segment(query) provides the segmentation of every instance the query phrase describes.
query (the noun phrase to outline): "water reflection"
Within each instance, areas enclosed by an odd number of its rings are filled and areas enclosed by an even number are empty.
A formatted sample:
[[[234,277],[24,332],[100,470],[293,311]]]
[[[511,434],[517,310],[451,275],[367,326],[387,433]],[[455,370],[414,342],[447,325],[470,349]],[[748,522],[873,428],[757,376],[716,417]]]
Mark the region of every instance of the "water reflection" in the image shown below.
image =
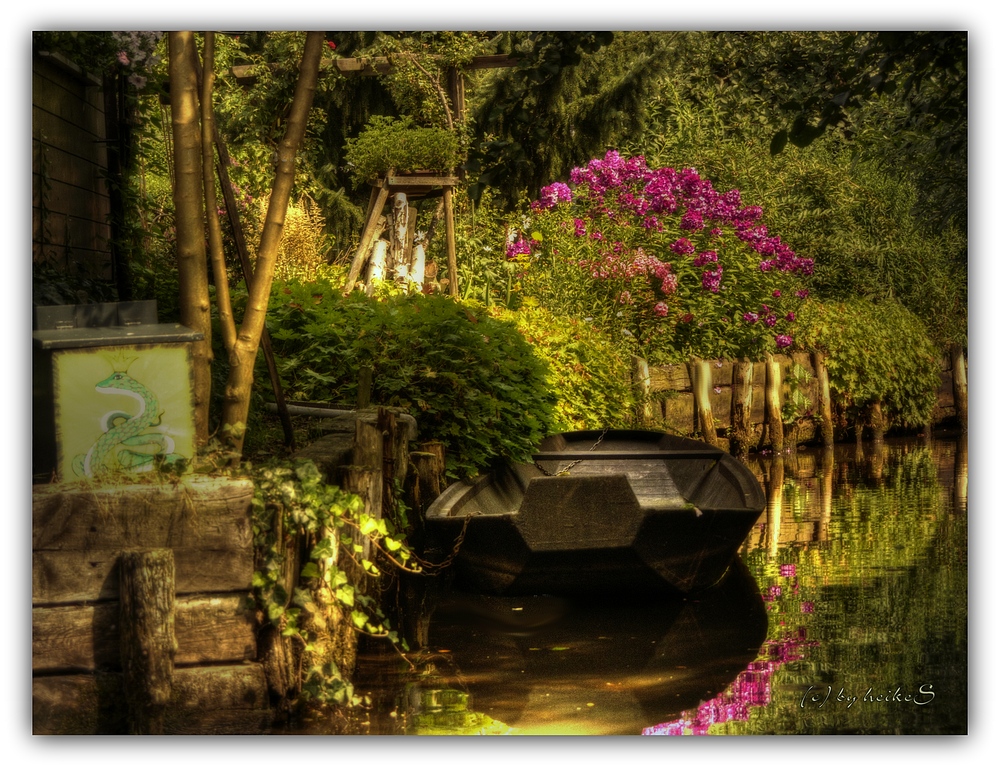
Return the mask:
[[[435,611],[428,630],[429,648],[436,654],[434,675],[427,676],[423,688],[468,692],[471,709],[485,713],[519,733],[590,734],[636,734],[652,720],[693,707],[722,691],[756,656],[767,630],[767,617],[760,591],[742,563],[736,564],[722,584],[692,600],[676,599],[648,602],[580,603],[547,596],[504,598],[449,594]]]
[[[963,441],[916,439],[751,458],[751,467],[767,492],[767,508],[740,550],[740,563],[725,584],[695,600],[584,605],[543,597],[520,601],[451,595],[424,616],[425,648],[405,665],[392,653],[364,659],[356,685],[373,696],[369,733],[428,733],[687,734],[964,733],[967,729],[967,447]]]
[[[720,697],[646,730],[647,734],[918,733],[965,733],[967,729],[967,584],[966,551],[967,453],[964,442],[887,442],[883,444],[759,460],[755,470],[768,492],[767,518],[747,540],[741,555],[758,581],[768,602],[769,638],[758,657]]]

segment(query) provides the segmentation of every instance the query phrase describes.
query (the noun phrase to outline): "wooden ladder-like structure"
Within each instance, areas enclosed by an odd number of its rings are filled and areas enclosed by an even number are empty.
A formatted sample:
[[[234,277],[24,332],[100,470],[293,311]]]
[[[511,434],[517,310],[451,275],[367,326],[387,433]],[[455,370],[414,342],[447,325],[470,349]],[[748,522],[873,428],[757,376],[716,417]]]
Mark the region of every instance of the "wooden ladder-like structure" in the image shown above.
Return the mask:
[[[365,265],[372,256],[377,239],[384,230],[386,221],[390,223],[390,239],[386,275],[392,275],[397,264],[410,264],[413,257],[416,211],[412,201],[442,194],[443,200],[449,280],[448,286],[450,295],[458,297],[457,266],[455,244],[453,200],[454,189],[460,181],[458,177],[427,173],[395,174],[391,171],[373,185],[360,242],[353,259],[344,288],[345,295],[354,289]],[[387,220],[384,216],[384,208],[392,195],[392,211]]]

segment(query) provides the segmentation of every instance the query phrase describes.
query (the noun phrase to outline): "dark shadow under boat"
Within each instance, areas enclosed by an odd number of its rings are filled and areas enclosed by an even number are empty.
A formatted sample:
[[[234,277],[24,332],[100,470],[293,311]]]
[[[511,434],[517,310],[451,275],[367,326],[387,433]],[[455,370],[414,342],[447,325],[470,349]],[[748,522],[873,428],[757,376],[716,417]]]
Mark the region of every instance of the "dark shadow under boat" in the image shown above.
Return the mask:
[[[705,443],[653,431],[611,430],[564,433],[543,440],[533,464],[504,465],[485,476],[451,485],[430,507],[424,516],[428,534],[442,551],[460,540],[456,561],[457,583],[462,589],[498,595],[559,594],[607,594],[661,592],[689,593],[713,586],[724,576],[742,542],[765,508],[765,496],[753,474],[730,455]]]
[[[698,595],[600,602],[548,595],[516,597],[445,593],[429,620],[429,652],[436,652],[436,674],[419,686],[458,689],[468,694],[468,707],[520,730],[572,733],[636,734],[718,695],[755,659],[767,635],[768,620],[764,601],[753,577],[738,558],[722,582]]]

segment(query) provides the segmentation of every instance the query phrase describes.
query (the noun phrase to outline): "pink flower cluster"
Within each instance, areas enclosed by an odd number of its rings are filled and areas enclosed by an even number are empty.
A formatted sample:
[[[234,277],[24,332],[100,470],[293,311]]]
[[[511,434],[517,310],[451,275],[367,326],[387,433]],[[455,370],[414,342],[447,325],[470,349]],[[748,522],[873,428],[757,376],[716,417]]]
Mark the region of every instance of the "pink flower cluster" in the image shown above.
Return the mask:
[[[693,290],[719,295],[722,302],[742,302],[746,292],[728,299],[730,285],[752,286],[761,284],[777,305],[783,305],[781,284],[789,295],[794,288],[786,284],[792,275],[804,277],[813,274],[814,260],[799,256],[761,222],[763,212],[759,206],[744,205],[738,189],[720,193],[694,169],[649,168],[642,156],[624,158],[614,150],[570,172],[569,185],[559,182],[545,186],[530,207],[542,222],[551,221],[583,242],[576,244],[574,262],[595,280],[630,280],[647,276],[649,286],[628,285],[629,305],[641,302],[658,318],[666,318],[668,303],[685,302],[694,297]],[[794,322],[795,314],[786,307],[753,309],[742,306],[723,308],[721,323],[743,316],[744,324],[762,323],[779,350],[793,343],[781,324]],[[653,255],[654,248],[676,254],[675,268]],[[755,341],[765,338],[737,323],[729,327]],[[682,323],[692,322],[691,313],[675,308],[676,318]],[[767,279],[744,277],[748,266],[756,275],[776,273]],[[510,259],[528,251],[512,251],[516,244],[507,247]],[[801,288],[794,295],[803,300],[809,293]],[[627,287],[619,286],[615,297]],[[705,319],[698,317],[699,328]],[[678,299],[669,298],[680,291]]]
[[[533,202],[530,207],[534,210],[543,210],[553,208],[561,202],[570,202],[572,199],[572,192],[566,183],[556,182],[541,189],[539,199]]]
[[[523,238],[519,239],[509,242],[506,249],[506,255],[509,260],[513,260],[523,255],[531,255],[531,242]]]

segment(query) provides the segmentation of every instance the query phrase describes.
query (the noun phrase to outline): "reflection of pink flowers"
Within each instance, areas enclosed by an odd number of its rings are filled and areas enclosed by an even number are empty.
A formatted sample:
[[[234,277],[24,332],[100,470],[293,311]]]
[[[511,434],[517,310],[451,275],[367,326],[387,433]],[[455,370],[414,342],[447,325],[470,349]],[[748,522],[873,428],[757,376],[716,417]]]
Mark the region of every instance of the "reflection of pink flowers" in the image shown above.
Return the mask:
[[[803,601],[800,605],[801,612],[810,614],[814,612],[814,603],[810,601]]]
[[[763,645],[758,659],[741,672],[727,689],[714,698],[702,704],[695,710],[684,711],[679,719],[644,729],[643,735],[679,736],[684,735],[706,735],[713,724],[749,720],[750,707],[763,707],[771,703],[771,680],[776,671],[787,663],[804,658],[803,648],[819,645],[817,641],[806,641],[806,629],[800,627],[795,634],[776,641],[768,641]]]
[[[782,588],[778,585],[773,585],[768,588],[766,593],[764,594],[765,600],[773,601],[780,597],[782,593]]]
[[[796,563],[789,563],[787,564],[781,564],[779,568],[779,572],[780,576],[785,577],[792,577],[796,576]]]

